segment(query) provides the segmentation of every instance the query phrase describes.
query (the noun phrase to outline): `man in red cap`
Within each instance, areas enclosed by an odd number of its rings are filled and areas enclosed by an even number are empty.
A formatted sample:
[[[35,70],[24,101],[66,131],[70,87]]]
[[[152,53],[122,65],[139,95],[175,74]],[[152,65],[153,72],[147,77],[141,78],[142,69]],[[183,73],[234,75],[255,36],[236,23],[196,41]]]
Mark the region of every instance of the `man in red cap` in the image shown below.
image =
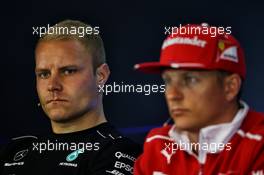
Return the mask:
[[[169,125],[151,130],[146,139],[144,145],[144,152],[137,160],[134,167],[134,174],[139,175],[152,175],[201,174],[212,175],[241,174],[264,175],[264,115],[249,109],[248,105],[240,99],[242,83],[245,79],[245,74],[246,70],[243,50],[238,42],[232,35],[226,34],[217,34],[214,38],[208,32],[207,34],[195,32],[196,33],[175,33],[167,37],[162,46],[160,62],[156,62],[144,63],[135,65],[135,69],[148,73],[160,73],[165,83],[166,90],[165,95],[170,115],[174,122],[173,125]],[[206,29],[206,27],[201,25],[188,25],[184,27],[195,27],[199,29]]]

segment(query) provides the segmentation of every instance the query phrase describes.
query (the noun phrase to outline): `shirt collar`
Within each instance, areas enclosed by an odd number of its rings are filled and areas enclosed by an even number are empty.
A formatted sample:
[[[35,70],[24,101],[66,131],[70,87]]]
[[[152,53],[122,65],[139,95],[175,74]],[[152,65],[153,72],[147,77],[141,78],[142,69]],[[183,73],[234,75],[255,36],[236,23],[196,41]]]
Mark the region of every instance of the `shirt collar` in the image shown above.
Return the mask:
[[[201,144],[205,143],[209,145],[212,143],[221,143],[226,144],[237,131],[248,112],[249,108],[247,104],[245,102],[241,101],[240,102],[242,108],[239,109],[234,118],[231,122],[227,123],[224,123],[213,125],[208,126],[201,129],[199,135],[199,143]],[[173,125],[168,134],[175,142],[180,143],[190,144],[190,142],[186,132],[178,132],[175,127],[175,125]],[[213,152],[215,153],[220,151],[216,146],[216,151],[214,146],[214,150],[208,149],[209,150],[204,150],[202,151],[209,152]],[[191,154],[193,154],[191,149],[182,149],[184,150]],[[199,150],[199,154],[200,152],[202,150]]]

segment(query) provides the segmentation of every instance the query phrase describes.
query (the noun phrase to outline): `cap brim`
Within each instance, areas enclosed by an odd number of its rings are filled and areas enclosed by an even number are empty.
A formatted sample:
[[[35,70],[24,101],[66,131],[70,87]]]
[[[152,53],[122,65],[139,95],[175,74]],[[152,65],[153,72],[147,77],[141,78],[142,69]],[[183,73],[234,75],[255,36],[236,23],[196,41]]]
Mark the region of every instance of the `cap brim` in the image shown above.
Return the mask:
[[[157,62],[145,62],[147,63],[142,63],[134,65],[134,69],[138,71],[146,73],[159,74],[166,69],[170,69],[168,68],[175,69],[185,68],[188,69],[206,69],[206,66],[202,65],[203,64],[193,63],[170,63],[172,64],[166,63],[168,64]]]

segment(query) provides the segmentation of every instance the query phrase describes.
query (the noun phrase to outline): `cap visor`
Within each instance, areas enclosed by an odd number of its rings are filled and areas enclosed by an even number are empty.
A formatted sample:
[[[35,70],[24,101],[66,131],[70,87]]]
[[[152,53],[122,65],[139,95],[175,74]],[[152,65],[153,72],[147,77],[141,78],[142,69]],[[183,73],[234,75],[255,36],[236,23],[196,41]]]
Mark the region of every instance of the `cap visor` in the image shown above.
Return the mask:
[[[191,69],[206,69],[204,65],[195,63],[170,63],[172,64],[166,63],[168,64],[157,62],[148,62],[144,63],[136,64],[134,67],[134,69],[139,71],[142,72],[147,73],[158,74],[162,73],[162,71],[169,68],[176,69],[182,68]]]
[[[148,73],[158,74],[162,72],[162,70],[166,69],[164,68],[169,68],[170,66],[170,64],[162,64],[159,62],[146,62],[148,63],[144,63],[136,64],[134,67],[134,69],[141,72]]]

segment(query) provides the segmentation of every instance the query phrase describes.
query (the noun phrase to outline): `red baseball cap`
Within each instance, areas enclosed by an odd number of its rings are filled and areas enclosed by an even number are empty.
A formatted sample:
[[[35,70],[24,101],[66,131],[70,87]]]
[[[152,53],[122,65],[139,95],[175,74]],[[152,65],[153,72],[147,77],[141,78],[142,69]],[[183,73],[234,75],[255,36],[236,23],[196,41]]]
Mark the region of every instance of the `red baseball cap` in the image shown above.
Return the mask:
[[[238,41],[231,35],[226,33],[217,33],[213,35],[208,32],[193,33],[189,32],[182,33],[178,32],[179,33],[173,33],[168,36],[163,43],[159,62],[150,62],[137,64],[133,67],[137,70],[147,73],[161,73],[165,69],[171,68],[176,69],[193,69],[216,70],[222,70],[233,73],[238,73],[244,80],[246,73],[245,58],[243,50],[240,45]],[[191,25],[187,25],[182,27],[197,27],[203,30],[211,31],[212,28],[216,29],[216,27],[201,25]]]

